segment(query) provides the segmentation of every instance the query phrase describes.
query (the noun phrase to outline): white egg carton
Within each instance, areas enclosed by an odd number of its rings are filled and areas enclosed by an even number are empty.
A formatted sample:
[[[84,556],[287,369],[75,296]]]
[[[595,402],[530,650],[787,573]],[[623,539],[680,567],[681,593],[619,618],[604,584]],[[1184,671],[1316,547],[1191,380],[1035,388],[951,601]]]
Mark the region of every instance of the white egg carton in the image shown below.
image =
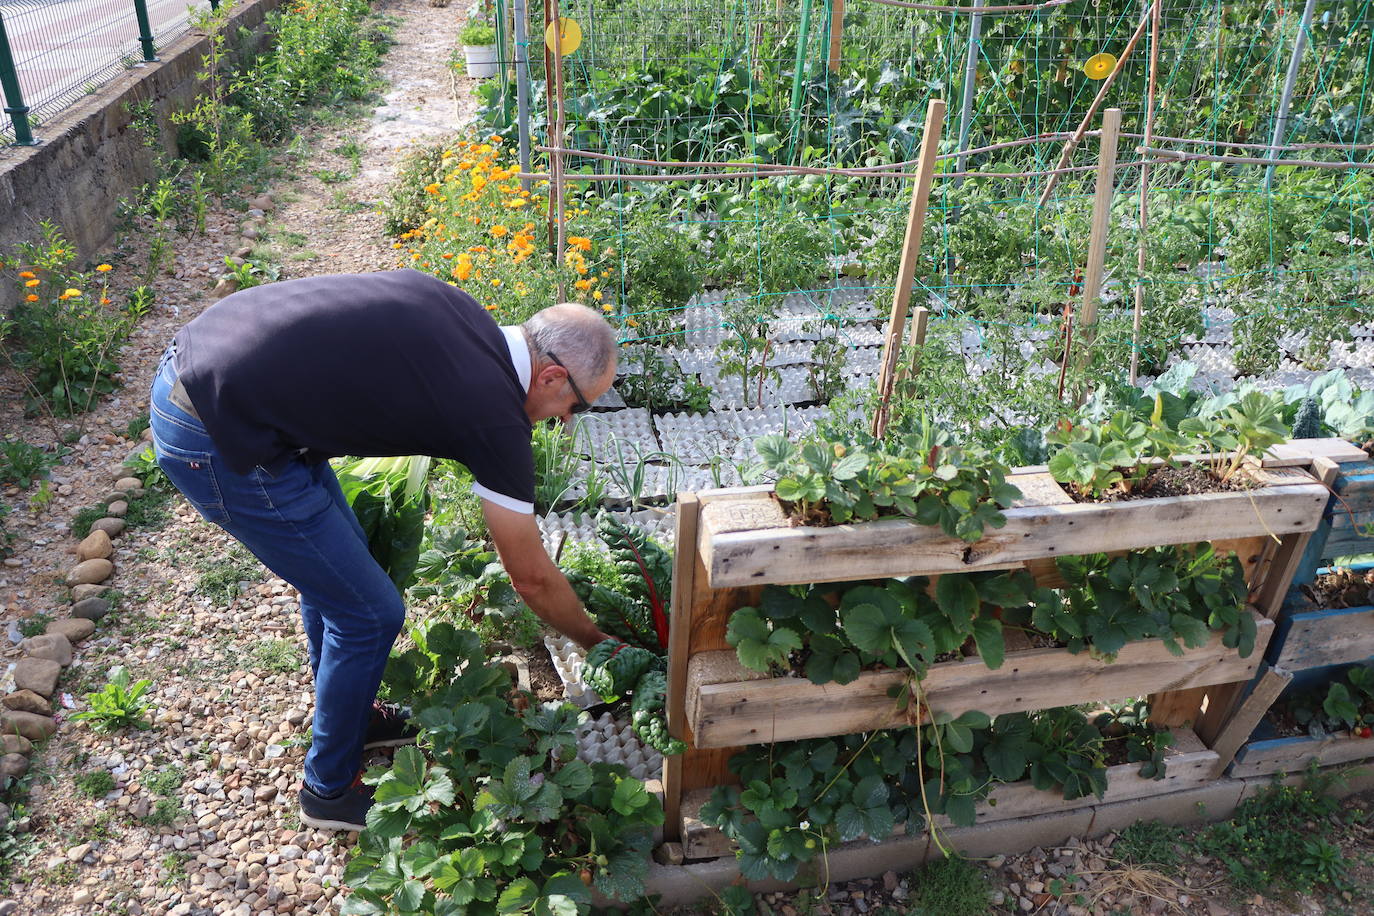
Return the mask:
[[[627,720],[615,720],[608,711],[593,719],[589,716],[578,728],[578,757],[589,763],[601,762],[626,765],[631,776],[639,780],[662,779],[663,757],[657,750],[643,745]]]
[[[731,452],[741,436],[732,420],[726,415],[716,411],[704,414],[670,413],[653,418],[656,432],[665,452],[675,455],[682,462],[693,465],[701,465],[709,463],[713,457]]]
[[[581,673],[585,656],[580,646],[573,641],[561,635],[545,635],[544,643],[555,668],[564,686],[565,697],[574,704],[584,709],[600,704],[602,701],[599,695],[582,681]]]
[[[654,433],[650,413],[646,408],[631,408],[623,410],[582,414],[576,417],[573,427],[574,442],[581,453],[600,458],[618,440],[625,446],[639,449],[644,453],[656,451],[658,446]]]

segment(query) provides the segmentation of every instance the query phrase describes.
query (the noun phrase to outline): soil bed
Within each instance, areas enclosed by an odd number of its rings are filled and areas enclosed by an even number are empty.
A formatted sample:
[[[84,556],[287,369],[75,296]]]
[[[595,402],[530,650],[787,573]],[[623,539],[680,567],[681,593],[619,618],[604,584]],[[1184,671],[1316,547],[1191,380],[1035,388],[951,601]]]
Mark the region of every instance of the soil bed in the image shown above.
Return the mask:
[[[1206,493],[1241,491],[1254,488],[1254,483],[1237,475],[1228,480],[1222,481],[1203,463],[1178,466],[1164,466],[1149,472],[1141,482],[1132,490],[1115,489],[1097,498],[1091,498],[1083,494],[1070,485],[1060,484],[1066,493],[1077,502],[1110,503],[1144,499],[1194,495]]]
[[[1374,570],[1360,571],[1345,569],[1337,569],[1316,577],[1312,583],[1300,587],[1304,595],[1316,609],[1341,609],[1374,605]]]

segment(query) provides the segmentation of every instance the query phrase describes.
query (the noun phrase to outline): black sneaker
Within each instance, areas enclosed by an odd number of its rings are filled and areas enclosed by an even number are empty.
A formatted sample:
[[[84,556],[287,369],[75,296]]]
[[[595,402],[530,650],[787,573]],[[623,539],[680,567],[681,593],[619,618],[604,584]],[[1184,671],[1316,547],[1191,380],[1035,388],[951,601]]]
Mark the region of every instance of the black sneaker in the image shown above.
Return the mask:
[[[407,722],[411,714],[410,708],[378,702],[374,702],[368,727],[365,735],[364,750],[413,744],[417,741],[418,730]]]
[[[360,778],[341,795],[333,798],[324,798],[303,785],[299,793],[302,823],[318,829],[349,831],[360,831],[364,829],[366,815],[373,803],[373,787],[362,783]]]

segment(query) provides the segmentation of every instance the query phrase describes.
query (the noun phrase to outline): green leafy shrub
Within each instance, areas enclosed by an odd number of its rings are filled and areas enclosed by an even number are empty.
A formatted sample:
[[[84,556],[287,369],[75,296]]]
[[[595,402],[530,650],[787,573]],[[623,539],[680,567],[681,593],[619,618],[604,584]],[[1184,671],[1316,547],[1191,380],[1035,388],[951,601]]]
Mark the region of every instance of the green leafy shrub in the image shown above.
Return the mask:
[[[401,592],[412,582],[419,558],[425,519],[429,506],[427,482],[432,459],[426,456],[368,458],[342,463],[335,469],[342,491],[368,538],[369,550]]]
[[[461,31],[459,35],[459,40],[462,45],[472,47],[491,46],[496,44],[496,30],[492,25],[480,20],[470,20]]]
[[[17,486],[21,489],[25,489],[38,479],[46,475],[47,471],[57,462],[59,456],[19,439],[0,439],[0,484]]]

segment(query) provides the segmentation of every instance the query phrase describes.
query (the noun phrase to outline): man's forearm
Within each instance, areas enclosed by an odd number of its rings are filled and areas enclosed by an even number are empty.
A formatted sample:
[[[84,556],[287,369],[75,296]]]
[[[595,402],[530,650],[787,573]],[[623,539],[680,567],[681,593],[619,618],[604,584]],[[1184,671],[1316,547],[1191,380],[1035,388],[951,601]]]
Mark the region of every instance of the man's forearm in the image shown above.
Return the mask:
[[[586,648],[590,648],[608,637],[597,628],[566,579],[560,575],[551,579],[545,588],[522,591],[522,597],[535,614],[551,626]]]

